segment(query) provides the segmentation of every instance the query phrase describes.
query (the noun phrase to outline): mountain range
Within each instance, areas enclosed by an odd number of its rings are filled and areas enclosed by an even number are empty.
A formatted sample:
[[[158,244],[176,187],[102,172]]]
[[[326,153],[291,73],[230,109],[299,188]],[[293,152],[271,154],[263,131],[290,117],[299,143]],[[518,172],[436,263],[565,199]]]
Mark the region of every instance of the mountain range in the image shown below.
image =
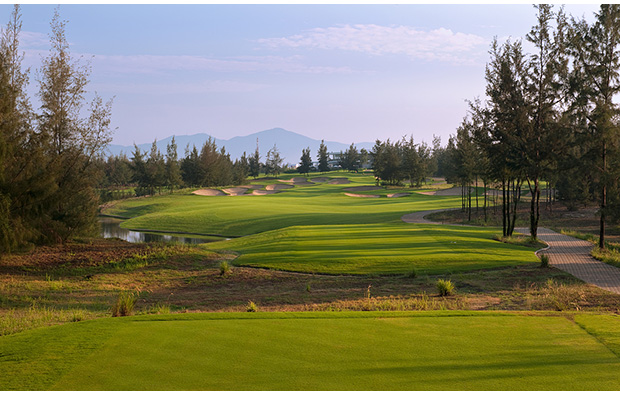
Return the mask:
[[[268,152],[275,144],[284,163],[294,164],[299,163],[303,148],[310,147],[312,159],[316,160],[317,154],[321,141],[310,138],[297,133],[280,128],[275,128],[243,136],[239,136],[228,139],[219,139],[212,137],[218,148],[225,147],[226,152],[230,154],[233,161],[245,152],[248,157],[254,153],[258,141],[259,150],[261,157],[261,162],[265,160]],[[194,144],[199,151],[210,136],[204,133],[190,135],[180,135],[174,136],[177,147],[178,158],[185,157],[185,151],[188,144],[191,150]],[[135,146],[109,145],[107,149],[109,155],[118,155],[122,152],[131,158]],[[349,148],[350,144],[332,141],[324,141],[329,152],[336,152],[345,151]],[[165,155],[167,146],[170,142],[173,135],[155,142],[161,153]],[[363,142],[354,144],[358,150],[364,148],[370,152],[375,143]],[[136,144],[141,151],[149,154],[153,142]]]

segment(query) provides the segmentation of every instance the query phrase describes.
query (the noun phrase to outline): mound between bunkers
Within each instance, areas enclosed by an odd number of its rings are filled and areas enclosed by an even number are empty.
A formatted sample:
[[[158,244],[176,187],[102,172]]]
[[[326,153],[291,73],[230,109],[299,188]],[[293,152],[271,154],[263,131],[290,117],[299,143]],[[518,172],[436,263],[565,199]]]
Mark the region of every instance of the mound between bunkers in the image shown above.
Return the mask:
[[[267,185],[265,188],[265,190],[270,191],[276,191],[294,188],[294,186],[293,185],[281,184],[270,184],[272,185]]]
[[[222,189],[222,191],[231,196],[237,196],[244,195],[248,189],[249,188],[237,187],[232,187],[234,188],[230,188]]]

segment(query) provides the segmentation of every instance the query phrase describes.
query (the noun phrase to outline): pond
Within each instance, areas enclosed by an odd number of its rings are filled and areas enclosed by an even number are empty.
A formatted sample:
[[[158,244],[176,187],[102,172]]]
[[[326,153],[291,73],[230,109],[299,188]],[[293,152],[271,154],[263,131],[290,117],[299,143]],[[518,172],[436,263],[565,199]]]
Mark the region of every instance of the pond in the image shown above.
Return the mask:
[[[164,234],[162,233],[152,233],[129,230],[120,227],[120,225],[123,220],[109,217],[99,217],[100,229],[100,235],[105,238],[117,238],[125,240],[132,243],[149,242],[174,242],[186,244],[200,244],[215,241],[214,237],[206,237],[202,238],[198,236],[194,237],[188,237]]]

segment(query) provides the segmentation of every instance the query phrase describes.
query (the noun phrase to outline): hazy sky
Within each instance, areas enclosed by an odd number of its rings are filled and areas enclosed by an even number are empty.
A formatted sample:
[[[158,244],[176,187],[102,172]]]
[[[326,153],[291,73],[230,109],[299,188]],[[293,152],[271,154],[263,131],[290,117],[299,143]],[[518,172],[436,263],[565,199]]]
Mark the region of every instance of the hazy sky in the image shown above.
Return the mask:
[[[105,98],[115,96],[113,109],[114,143],[126,145],[148,142],[172,135],[207,133],[219,138],[242,136],[277,126],[318,139],[334,140],[346,143],[400,138],[412,134],[416,141],[431,141],[433,134],[441,136],[444,144],[466,114],[465,100],[484,95],[484,67],[489,58],[487,52],[494,35],[501,40],[524,37],[535,22],[535,11],[531,5],[160,5],[81,5],[65,4],[60,6],[60,16],[68,22],[66,31],[73,55],[93,60],[90,89]],[[26,63],[35,70],[48,47],[49,24],[55,5],[23,5],[22,10],[23,29],[22,48],[26,54]],[[591,20],[597,5],[566,5],[567,13]],[[0,23],[7,23],[13,6],[4,3],[0,7]],[[36,91],[36,77],[31,73],[32,91]]]

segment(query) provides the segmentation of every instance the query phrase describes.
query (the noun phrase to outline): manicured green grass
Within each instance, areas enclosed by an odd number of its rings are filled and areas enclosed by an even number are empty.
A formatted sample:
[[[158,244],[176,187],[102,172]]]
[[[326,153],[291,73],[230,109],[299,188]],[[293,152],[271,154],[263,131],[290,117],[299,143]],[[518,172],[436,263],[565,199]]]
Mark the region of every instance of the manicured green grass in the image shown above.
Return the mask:
[[[610,316],[577,316],[579,325],[561,315],[527,315],[500,313],[436,312],[419,314],[413,313],[260,313],[148,316],[98,320],[30,331],[0,338],[0,389],[9,390],[418,390],[615,390],[620,387],[620,358],[604,345],[605,340],[620,333],[620,318]],[[586,333],[580,324],[594,329]]]
[[[493,239],[498,229],[420,224],[391,223],[387,224],[312,226],[300,226],[277,230],[237,239],[205,245],[207,249],[233,251],[241,254],[232,264],[301,272],[337,274],[405,274],[415,268],[418,274],[440,274],[534,263],[538,262],[532,248],[502,243]]]
[[[460,203],[460,197],[442,197],[428,196],[415,193],[407,197],[395,198],[361,198],[344,196],[345,189],[353,186],[374,185],[374,178],[368,175],[340,172],[334,172],[323,175],[335,178],[349,177],[351,184],[333,185],[324,183],[306,186],[297,186],[274,195],[256,196],[252,195],[238,196],[198,196],[188,193],[177,195],[166,195],[149,198],[128,200],[119,202],[104,213],[129,217],[121,226],[130,229],[147,229],[233,236],[243,236],[292,226],[311,225],[375,224],[394,221],[399,222],[401,216],[414,211],[457,207]],[[264,185],[278,182],[260,180],[255,182]],[[324,176],[320,174],[313,174],[309,178]],[[291,176],[287,175],[279,178],[288,180]]]

